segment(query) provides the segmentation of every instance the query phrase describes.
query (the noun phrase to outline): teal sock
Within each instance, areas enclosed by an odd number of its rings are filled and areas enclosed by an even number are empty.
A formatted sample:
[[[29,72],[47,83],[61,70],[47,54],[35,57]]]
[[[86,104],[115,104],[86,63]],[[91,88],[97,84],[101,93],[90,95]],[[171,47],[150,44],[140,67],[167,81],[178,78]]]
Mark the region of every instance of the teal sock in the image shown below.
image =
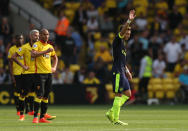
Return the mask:
[[[114,114],[114,119],[115,121],[119,120],[120,109],[121,101],[121,97],[116,96],[114,100],[112,109]]]
[[[120,106],[121,106],[130,98],[128,96],[124,95],[122,95],[121,98],[121,102]]]

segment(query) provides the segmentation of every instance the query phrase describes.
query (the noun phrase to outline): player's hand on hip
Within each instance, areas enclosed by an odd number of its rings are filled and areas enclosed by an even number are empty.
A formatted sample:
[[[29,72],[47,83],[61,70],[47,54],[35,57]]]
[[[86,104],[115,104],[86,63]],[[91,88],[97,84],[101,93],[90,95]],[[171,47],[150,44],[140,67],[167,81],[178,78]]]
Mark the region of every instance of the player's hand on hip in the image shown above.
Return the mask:
[[[24,65],[24,67],[23,65],[24,70],[28,70],[29,68],[29,67]]]
[[[57,69],[53,67],[51,69],[53,74],[56,70]]]
[[[135,10],[131,10],[129,13],[129,18],[130,20],[134,20],[135,16],[136,18]]]
[[[126,71],[126,75],[128,79],[128,80],[132,80],[132,74],[128,71],[127,73]]]

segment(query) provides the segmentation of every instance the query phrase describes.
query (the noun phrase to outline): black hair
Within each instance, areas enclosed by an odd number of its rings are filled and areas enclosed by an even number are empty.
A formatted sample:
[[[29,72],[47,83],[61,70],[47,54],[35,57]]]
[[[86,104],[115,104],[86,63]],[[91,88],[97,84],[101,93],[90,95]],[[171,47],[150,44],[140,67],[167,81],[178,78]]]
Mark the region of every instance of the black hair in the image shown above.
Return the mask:
[[[20,36],[23,36],[23,34],[19,33],[21,34],[16,34],[14,37],[15,39],[19,39]]]

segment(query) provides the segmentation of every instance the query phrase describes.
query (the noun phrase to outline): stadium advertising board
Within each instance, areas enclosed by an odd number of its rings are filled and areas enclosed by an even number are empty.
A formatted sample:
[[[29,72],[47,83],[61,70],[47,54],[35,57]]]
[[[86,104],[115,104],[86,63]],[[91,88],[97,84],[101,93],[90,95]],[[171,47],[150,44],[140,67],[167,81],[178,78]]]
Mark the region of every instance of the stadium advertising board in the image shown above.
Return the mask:
[[[53,88],[49,96],[49,103],[52,104],[100,104],[105,103],[105,92],[104,85],[82,85],[72,84],[70,85],[53,85]],[[13,93],[13,87],[10,85],[0,85],[0,103],[1,105],[14,104]]]

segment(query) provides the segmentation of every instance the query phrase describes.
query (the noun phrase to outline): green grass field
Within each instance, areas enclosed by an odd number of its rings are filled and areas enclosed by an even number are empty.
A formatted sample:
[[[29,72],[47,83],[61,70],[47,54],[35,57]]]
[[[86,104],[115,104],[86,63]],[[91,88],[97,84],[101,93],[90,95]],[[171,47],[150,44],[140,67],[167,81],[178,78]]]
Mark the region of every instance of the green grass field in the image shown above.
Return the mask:
[[[16,114],[14,106],[0,106],[0,131],[59,131],[188,131],[188,106],[151,106],[131,105],[122,108],[120,118],[122,121],[130,123],[129,125],[124,127],[111,124],[104,116],[105,113],[110,106],[93,106],[95,105],[87,106],[80,106],[74,105],[76,106],[49,106],[48,114],[49,113],[57,116],[58,117],[49,124],[42,123],[36,124],[32,124],[32,116],[26,115],[25,121],[21,122],[17,121],[19,117],[14,114]]]

